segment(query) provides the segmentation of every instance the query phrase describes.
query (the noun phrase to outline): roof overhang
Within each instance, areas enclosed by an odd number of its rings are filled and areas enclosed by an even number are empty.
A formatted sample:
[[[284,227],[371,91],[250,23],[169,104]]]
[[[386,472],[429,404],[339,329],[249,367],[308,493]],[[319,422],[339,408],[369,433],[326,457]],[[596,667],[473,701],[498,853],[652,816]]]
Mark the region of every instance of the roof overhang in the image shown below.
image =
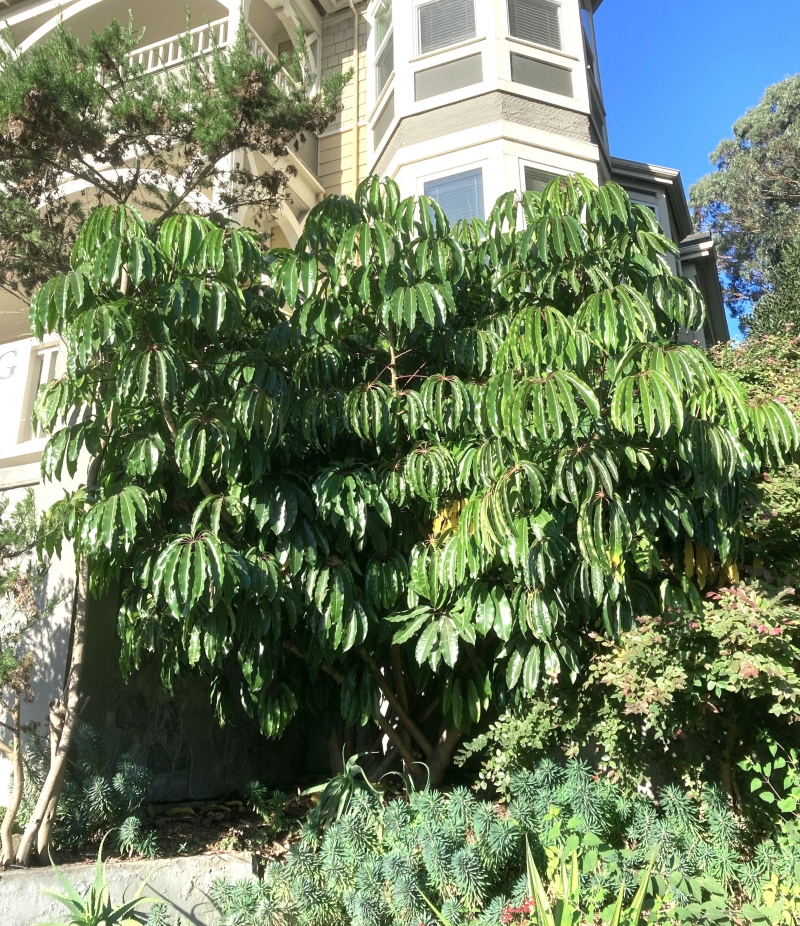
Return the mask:
[[[727,342],[731,338],[718,273],[716,245],[710,232],[702,231],[688,235],[680,244],[680,254],[682,265],[690,264],[694,266],[698,284],[705,298],[708,315],[708,322],[713,342]]]
[[[692,234],[694,230],[688,206],[686,194],[680,171],[656,165],[611,157],[611,167],[614,175],[641,183],[655,184],[665,192],[671,211],[676,223],[676,231],[681,240]]]

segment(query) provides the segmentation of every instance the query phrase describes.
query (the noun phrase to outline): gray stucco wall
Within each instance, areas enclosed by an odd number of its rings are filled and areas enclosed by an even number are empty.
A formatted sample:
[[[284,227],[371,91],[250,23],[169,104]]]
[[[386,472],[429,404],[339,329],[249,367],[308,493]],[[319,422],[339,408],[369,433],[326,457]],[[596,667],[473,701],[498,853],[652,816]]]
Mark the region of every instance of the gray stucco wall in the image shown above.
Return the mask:
[[[405,118],[398,125],[374,169],[375,173],[382,176],[396,152],[402,148],[465,130],[503,121],[529,126],[588,143],[594,143],[595,139],[588,115],[504,92],[495,91]]]
[[[111,767],[126,753],[149,769],[153,777],[148,799],[155,802],[213,798],[240,791],[254,778],[272,785],[295,783],[315,765],[313,745],[324,758],[324,752],[315,741],[324,738],[294,722],[279,741],[269,741],[262,736],[256,724],[240,708],[223,728],[219,725],[213,711],[208,681],[195,677],[183,678],[176,683],[172,693],[165,691],[159,682],[157,665],[153,662],[145,663],[126,683],[121,674],[115,649],[106,708],[105,733]]]

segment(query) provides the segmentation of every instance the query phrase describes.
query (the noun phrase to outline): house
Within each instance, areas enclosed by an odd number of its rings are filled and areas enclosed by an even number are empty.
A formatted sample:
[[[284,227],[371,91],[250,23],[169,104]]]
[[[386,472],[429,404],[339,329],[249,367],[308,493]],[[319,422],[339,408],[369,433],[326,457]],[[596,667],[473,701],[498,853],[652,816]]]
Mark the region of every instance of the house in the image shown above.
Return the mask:
[[[374,173],[394,178],[405,195],[424,194],[437,199],[451,219],[484,217],[497,197],[508,190],[540,190],[554,176],[580,172],[599,183],[614,179],[637,201],[651,209],[680,250],[673,262],[675,272],[696,280],[710,309],[705,330],[689,334],[705,344],[728,339],[711,237],[694,233],[679,172],[611,156],[593,20],[603,0],[229,0],[188,0],[194,54],[231,43],[243,19],[254,51],[272,58],[292,49],[298,23],[304,27],[313,61],[319,74],[353,68],[353,78],[345,90],[342,111],[329,129],[286,157],[294,169],[287,202],[270,226],[274,245],[295,245],[307,214],[327,193],[351,193],[362,179]],[[165,793],[179,793],[188,774],[188,791],[196,796],[234,782],[224,769],[193,779],[211,735],[201,708],[187,708],[194,696],[162,704],[146,690],[125,690],[113,674],[113,606],[96,604],[85,687],[92,697],[86,718],[114,732],[120,745],[145,750],[148,763],[164,780]],[[26,306],[7,294],[0,294],[0,398],[4,411],[0,432],[0,490],[16,492],[38,484],[43,439],[31,421],[37,387],[60,375],[62,361],[57,341],[38,344],[29,335]],[[133,58],[150,72],[180,66],[187,0],[0,0],[0,15],[22,51],[45,39],[61,20],[81,38],[132,11],[134,25],[147,31]],[[48,699],[58,691],[69,637],[70,585],[75,568],[68,554],[51,569],[49,593],[64,596],[32,644],[40,657],[37,698],[28,716],[43,720]],[[43,485],[36,490],[43,505],[61,490]],[[166,754],[163,742],[177,730],[178,754]]]

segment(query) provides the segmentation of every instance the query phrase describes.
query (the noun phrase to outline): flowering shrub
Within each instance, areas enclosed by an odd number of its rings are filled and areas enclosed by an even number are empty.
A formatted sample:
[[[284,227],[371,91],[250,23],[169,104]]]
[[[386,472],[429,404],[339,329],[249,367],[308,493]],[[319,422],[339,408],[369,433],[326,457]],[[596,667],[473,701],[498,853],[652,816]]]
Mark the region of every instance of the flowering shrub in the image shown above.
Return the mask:
[[[502,922],[508,926],[515,923],[515,926],[527,926],[530,922],[530,916],[534,912],[536,904],[533,898],[526,898],[520,906],[513,906],[509,903],[503,911],[502,918]]]

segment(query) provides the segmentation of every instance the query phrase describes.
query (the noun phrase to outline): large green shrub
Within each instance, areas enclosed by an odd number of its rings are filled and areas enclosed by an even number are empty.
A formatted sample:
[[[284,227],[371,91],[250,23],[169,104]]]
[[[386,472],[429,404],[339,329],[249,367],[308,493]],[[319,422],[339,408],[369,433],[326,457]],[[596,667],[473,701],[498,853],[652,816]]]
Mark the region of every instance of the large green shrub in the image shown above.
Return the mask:
[[[73,270],[45,285],[31,308],[35,332],[59,331],[68,345],[68,373],[40,396],[37,416],[52,433],[42,464],[47,478],[73,471],[83,448],[93,454],[92,484],[61,503],[65,532],[89,560],[95,592],[120,579],[123,658],[128,669],[149,649],[159,653],[164,681],[197,669],[210,675],[221,715],[231,699],[241,700],[269,735],[279,735],[299,708],[341,716],[349,726],[376,724],[408,765],[421,755],[438,782],[464,732],[524,694],[543,697],[585,675],[598,633],[607,640],[668,608],[700,610],[699,586],[681,569],[687,540],[723,569],[736,557],[745,479],[784,458],[798,443],[797,425],[781,403],[748,404],[743,388],[679,336],[702,325],[703,307],[695,287],[673,276],[664,255],[674,250],[648,210],[634,205],[616,185],[597,188],[581,177],[552,182],[544,193],[503,196],[486,222],[451,228],[435,201],[402,199],[394,182],[365,181],[355,198],[329,197],[310,214],[297,248],[261,254],[248,234],[182,215],[153,228],[131,209],[99,210],[84,226],[72,256]],[[77,407],[94,409],[76,424],[62,424]]]

